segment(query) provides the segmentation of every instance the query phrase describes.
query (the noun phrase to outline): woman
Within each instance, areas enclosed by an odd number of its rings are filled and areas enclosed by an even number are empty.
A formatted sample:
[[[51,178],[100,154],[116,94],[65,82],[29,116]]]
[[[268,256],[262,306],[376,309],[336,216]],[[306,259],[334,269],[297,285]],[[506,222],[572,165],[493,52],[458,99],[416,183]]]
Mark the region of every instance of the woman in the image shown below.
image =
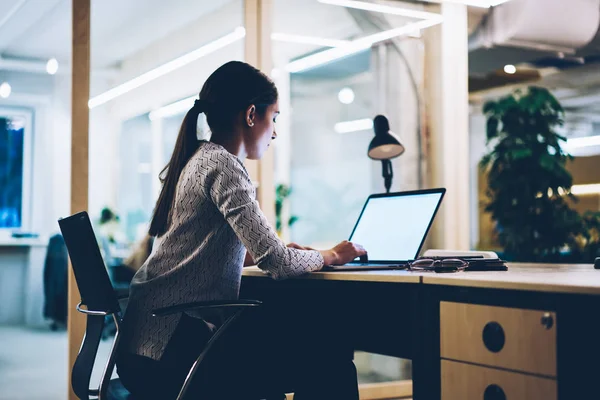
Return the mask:
[[[185,314],[159,318],[151,316],[151,310],[166,306],[196,301],[229,300],[238,298],[243,265],[255,264],[275,279],[285,279],[321,269],[324,265],[343,264],[367,252],[359,246],[345,241],[330,250],[321,251],[309,250],[296,245],[285,247],[255,202],[255,190],[242,161],[246,159],[260,159],[277,135],[274,126],[278,113],[278,92],[272,81],[252,66],[241,62],[229,62],[216,70],[206,81],[194,105],[185,116],[169,163],[161,175],[163,186],[152,217],[149,233],[156,238],[152,254],[133,278],[125,321],[123,351],[118,361],[118,372],[125,386],[135,395],[145,398],[173,399],[192,363],[201,350],[218,318],[208,321]],[[278,379],[263,379],[281,370],[280,365],[273,365],[283,350],[267,344],[258,349],[256,345],[264,335],[273,336],[274,323],[256,313],[250,315],[233,329],[238,338],[258,338],[242,347],[235,338],[230,338],[231,348],[220,349],[218,357],[231,359],[226,371],[216,372],[204,389],[220,379],[224,373],[229,375],[222,385],[213,385],[216,393],[211,398],[241,398],[239,394],[263,396],[264,391],[286,390],[291,384],[299,397],[317,398],[309,381],[294,382],[294,376],[284,375]],[[196,128],[199,113],[205,113],[212,135],[210,141],[198,141]],[[348,372],[348,390],[354,397],[356,390],[355,369],[346,362],[340,369]],[[304,339],[285,337],[290,348]],[[243,389],[234,394],[237,384],[241,378],[244,383]],[[262,387],[260,381],[268,381],[269,388]],[[252,365],[259,362],[261,366],[257,369]]]

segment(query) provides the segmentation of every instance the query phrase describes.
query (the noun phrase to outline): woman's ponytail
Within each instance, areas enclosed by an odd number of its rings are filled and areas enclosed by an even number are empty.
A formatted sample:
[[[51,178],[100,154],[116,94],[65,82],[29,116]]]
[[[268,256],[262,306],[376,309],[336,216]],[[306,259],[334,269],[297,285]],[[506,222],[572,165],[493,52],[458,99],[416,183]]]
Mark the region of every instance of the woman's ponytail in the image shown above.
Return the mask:
[[[197,129],[198,115],[205,112],[212,140],[218,139],[222,140],[232,133],[236,122],[236,118],[253,103],[259,114],[265,113],[268,105],[276,103],[278,95],[275,85],[269,78],[257,69],[246,63],[236,61],[232,61],[223,65],[211,74],[203,86],[198,99],[186,115],[181,126],[170,161],[160,174],[163,185],[153,213],[149,231],[150,236],[161,236],[169,229],[178,180],[184,167],[198,149]]]
[[[172,156],[169,162],[161,172],[159,177],[163,185],[153,213],[149,231],[149,235],[158,237],[165,233],[171,222],[171,212],[176,190],[178,180],[184,167],[197,150],[199,146],[199,142],[197,138],[197,124],[199,114],[204,111],[203,102],[198,99],[192,108],[187,112],[181,125]]]

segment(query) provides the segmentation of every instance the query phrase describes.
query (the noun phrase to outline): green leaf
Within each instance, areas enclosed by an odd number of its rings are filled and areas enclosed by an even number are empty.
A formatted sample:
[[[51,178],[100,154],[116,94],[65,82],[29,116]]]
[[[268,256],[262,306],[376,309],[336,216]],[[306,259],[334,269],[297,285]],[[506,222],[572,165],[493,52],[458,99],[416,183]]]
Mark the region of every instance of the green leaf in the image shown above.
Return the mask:
[[[486,114],[495,115],[497,112],[497,103],[494,101],[489,101],[484,104],[482,108],[483,113]]]
[[[517,160],[530,157],[532,154],[532,150],[528,148],[515,148],[517,149],[513,149],[510,153],[513,160]]]
[[[487,136],[487,140],[489,141],[496,137],[497,137],[498,133],[499,120],[498,119],[494,117],[490,117],[487,122],[486,130]]]

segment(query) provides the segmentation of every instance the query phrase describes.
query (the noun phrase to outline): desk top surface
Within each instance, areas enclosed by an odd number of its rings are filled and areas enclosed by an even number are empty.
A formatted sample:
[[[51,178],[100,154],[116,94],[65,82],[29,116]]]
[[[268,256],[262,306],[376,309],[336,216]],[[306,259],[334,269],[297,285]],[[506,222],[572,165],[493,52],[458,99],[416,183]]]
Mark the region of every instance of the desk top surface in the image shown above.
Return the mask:
[[[595,270],[592,264],[533,264],[511,263],[508,271],[488,272],[468,272],[445,274],[431,274],[423,275],[423,284],[440,285],[520,290],[563,293],[590,294],[600,294],[600,270]]]
[[[338,271],[316,272],[311,273],[295,279],[327,280],[348,281],[380,282],[399,283],[421,283],[421,279],[420,274],[418,274],[403,270],[376,270],[372,271]],[[243,276],[262,277],[268,277],[264,272],[257,267],[246,267],[243,271]]]
[[[594,294],[600,295],[600,270],[595,270],[591,264],[528,264],[514,263],[509,265],[509,271],[487,272],[463,272],[443,274],[435,273],[418,273],[399,270],[383,271],[359,271],[319,272],[308,274],[297,279],[333,280],[373,282],[406,283],[421,283],[433,285],[440,285],[470,287],[517,290],[559,293]],[[244,268],[243,276],[267,277],[264,273],[256,267]]]

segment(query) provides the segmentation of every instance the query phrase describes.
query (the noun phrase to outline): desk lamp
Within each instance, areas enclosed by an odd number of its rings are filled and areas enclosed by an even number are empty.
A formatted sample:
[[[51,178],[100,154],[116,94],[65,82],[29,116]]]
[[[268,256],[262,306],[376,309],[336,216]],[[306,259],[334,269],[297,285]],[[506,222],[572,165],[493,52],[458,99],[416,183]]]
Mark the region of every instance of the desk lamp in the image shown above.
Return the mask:
[[[368,149],[368,155],[370,159],[382,161],[382,175],[384,179],[384,184],[386,189],[386,193],[390,192],[393,174],[392,164],[390,160],[404,153],[405,148],[398,137],[390,131],[388,119],[382,115],[377,115],[374,119],[374,128],[375,136],[370,143]]]

